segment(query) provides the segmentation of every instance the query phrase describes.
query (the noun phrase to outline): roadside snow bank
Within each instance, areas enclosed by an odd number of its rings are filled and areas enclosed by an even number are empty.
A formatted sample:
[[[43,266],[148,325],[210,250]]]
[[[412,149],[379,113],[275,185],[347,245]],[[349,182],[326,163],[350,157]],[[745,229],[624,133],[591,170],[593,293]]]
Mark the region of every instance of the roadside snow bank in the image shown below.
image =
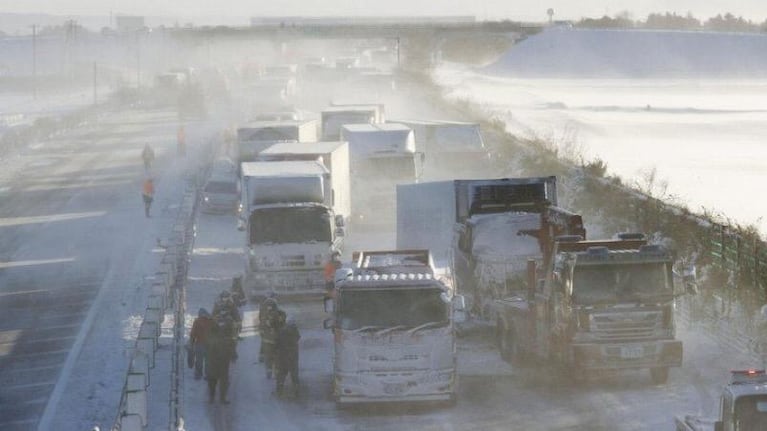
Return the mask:
[[[767,71],[767,35],[742,33],[642,30],[575,29],[562,27],[553,27],[527,39],[512,48],[494,63],[484,68],[483,72],[495,75],[527,77],[665,77],[764,77]]]

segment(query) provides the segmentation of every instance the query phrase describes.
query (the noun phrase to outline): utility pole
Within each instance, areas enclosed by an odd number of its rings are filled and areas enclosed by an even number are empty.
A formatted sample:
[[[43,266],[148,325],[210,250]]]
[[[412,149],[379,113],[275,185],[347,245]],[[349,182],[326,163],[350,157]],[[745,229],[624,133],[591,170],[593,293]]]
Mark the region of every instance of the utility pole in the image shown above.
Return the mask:
[[[34,99],[37,99],[37,82],[36,75],[37,77],[36,54],[36,41],[37,25],[33,23],[32,28],[32,50],[33,56],[32,60],[33,76],[32,82],[33,86],[33,95]]]
[[[94,61],[93,66],[93,105],[97,105],[98,98],[97,87],[97,62]]]
[[[137,90],[140,90],[141,84],[141,67],[140,44],[140,32],[136,30],[136,74]]]
[[[397,63],[398,69],[400,66],[400,39],[399,35],[396,39],[396,45],[397,59]]]

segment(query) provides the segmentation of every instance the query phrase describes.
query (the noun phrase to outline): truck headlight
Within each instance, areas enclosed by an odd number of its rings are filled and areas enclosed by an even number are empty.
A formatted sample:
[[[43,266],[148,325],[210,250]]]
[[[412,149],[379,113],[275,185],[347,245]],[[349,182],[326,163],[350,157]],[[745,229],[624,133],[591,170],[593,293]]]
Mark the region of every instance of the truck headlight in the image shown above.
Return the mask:
[[[203,201],[206,203],[208,203],[210,199],[209,198],[206,194],[204,197],[203,195]]]

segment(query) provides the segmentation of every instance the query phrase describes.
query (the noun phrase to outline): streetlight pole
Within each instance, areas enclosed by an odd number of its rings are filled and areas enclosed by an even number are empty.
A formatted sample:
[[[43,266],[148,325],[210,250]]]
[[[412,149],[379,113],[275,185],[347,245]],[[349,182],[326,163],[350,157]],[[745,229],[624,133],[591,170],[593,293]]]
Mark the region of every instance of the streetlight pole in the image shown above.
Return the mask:
[[[36,74],[37,76],[36,69],[37,69],[36,62],[36,41],[37,25],[33,23],[32,28],[32,65],[33,71],[32,75],[33,95],[34,99],[37,99],[37,83]]]
[[[137,90],[140,90],[141,84],[141,67],[140,44],[140,33],[138,30],[136,33],[136,72]]]
[[[98,100],[97,85],[97,62],[94,61],[93,66],[93,104],[96,105]]]

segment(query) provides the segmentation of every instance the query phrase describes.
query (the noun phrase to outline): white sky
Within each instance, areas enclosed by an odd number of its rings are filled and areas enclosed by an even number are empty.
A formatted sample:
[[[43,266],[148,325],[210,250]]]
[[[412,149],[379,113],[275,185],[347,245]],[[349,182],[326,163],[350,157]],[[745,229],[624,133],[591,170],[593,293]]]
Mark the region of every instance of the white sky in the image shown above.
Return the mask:
[[[552,7],[555,11],[555,19],[578,19],[582,17],[598,17],[606,14],[612,16],[622,11],[629,11],[634,18],[645,18],[649,12],[674,12],[685,15],[690,10],[697,18],[708,18],[719,13],[729,12],[757,22],[763,22],[767,17],[767,1],[763,0],[529,0],[285,0],[221,0],[214,2],[207,0],[0,0],[0,13],[43,13],[59,15],[86,15],[133,14],[149,16],[210,17],[242,17],[244,23],[252,15],[276,15],[281,16],[304,15],[474,15],[479,19],[505,19],[533,21],[547,20],[546,10]]]

